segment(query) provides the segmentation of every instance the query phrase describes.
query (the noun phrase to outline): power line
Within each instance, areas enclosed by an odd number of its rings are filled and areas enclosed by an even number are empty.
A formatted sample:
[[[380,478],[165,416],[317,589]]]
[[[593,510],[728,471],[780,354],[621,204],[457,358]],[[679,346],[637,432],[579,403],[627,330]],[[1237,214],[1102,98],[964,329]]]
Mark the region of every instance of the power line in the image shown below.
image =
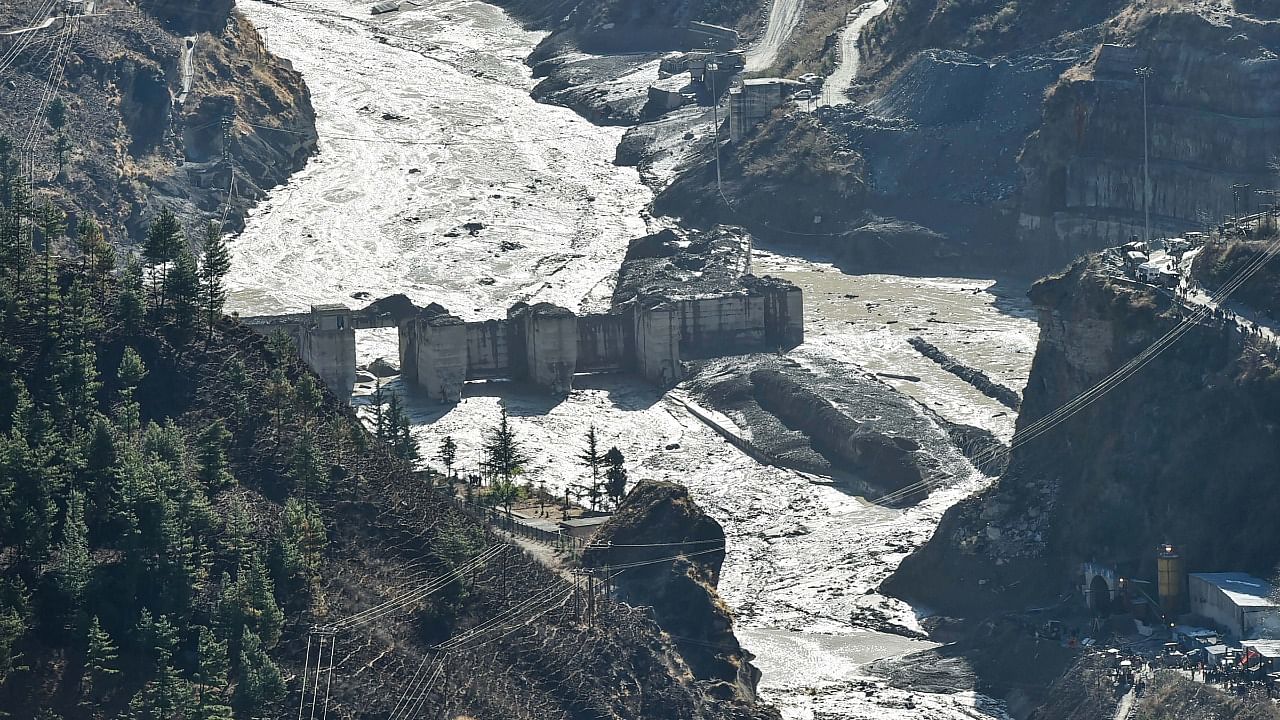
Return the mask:
[[[1081,393],[1049,414],[1016,433],[1008,448],[993,448],[978,455],[971,462],[977,467],[1028,443],[1060,425],[1091,405],[1134,375],[1211,314],[1213,305],[1221,304],[1280,252],[1280,237],[1265,250],[1248,263],[1211,296],[1209,303],[1192,311],[1189,316],[1129,361],[1087,390]],[[917,482],[873,500],[878,505],[896,502],[924,489],[936,487],[941,480]]]
[[[386,616],[410,604],[421,600],[446,586],[465,573],[478,567],[504,551],[508,546],[504,544],[498,544],[490,547],[465,564],[448,573],[433,579],[410,591],[353,615],[330,626],[333,631],[344,631],[363,625]]]
[[[596,545],[586,545],[584,549],[634,548],[653,547],[666,547],[692,545],[715,544],[724,545],[725,540],[721,539],[717,540],[688,541],[664,543],[632,544],[625,544],[611,543]]]
[[[0,72],[4,71],[25,49],[31,45],[38,34],[38,30],[30,30],[22,35],[15,43],[0,59]],[[33,17],[33,28],[35,24],[34,18],[47,17],[58,0],[47,0]]]

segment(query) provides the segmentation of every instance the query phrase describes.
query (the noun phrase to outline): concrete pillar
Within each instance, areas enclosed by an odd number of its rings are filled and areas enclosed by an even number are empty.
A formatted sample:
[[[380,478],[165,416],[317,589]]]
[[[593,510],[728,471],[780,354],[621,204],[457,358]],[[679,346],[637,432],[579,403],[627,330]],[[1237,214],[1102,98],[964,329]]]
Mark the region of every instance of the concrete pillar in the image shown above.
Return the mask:
[[[661,386],[670,386],[683,378],[683,372],[679,350],[681,327],[680,308],[675,302],[648,308],[638,309],[635,314],[635,336],[636,370],[642,377]]]
[[[769,287],[765,293],[765,342],[768,350],[782,349],[787,350],[803,344],[804,340],[803,307],[803,293],[801,289],[787,283]]]
[[[578,328],[576,315],[568,309],[546,303],[530,306],[516,306],[509,314],[513,326],[523,339],[521,344],[524,355],[524,379],[533,384],[548,389],[555,395],[567,395],[571,390],[578,357]]]
[[[416,357],[416,382],[430,397],[442,403],[455,404],[459,402],[467,376],[467,358],[466,325],[460,318],[445,313],[432,316],[421,316],[413,321],[415,327],[412,333],[416,342],[413,353]]]
[[[350,321],[351,311],[344,306],[338,305],[312,306],[311,321],[309,325],[300,329],[297,339],[300,356],[316,373],[330,390],[341,399],[350,399],[355,384],[356,346],[354,328]]]
[[[407,383],[418,384],[418,320],[415,316],[411,318],[403,319],[398,322],[398,350],[402,380]]]

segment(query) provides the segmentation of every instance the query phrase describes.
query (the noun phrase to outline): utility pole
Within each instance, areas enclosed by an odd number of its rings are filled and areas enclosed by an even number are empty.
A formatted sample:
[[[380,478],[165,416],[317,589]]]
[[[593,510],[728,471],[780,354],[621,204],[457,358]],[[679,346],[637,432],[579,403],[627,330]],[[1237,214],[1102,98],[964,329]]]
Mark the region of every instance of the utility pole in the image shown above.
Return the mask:
[[[1143,108],[1144,160],[1144,188],[1143,199],[1144,221],[1144,241],[1149,245],[1151,238],[1150,215],[1149,147],[1148,96],[1148,80],[1154,75],[1150,67],[1145,66],[1136,69],[1135,74],[1142,80]]]
[[[706,74],[710,83],[711,97],[713,109],[713,145],[715,153],[715,157],[717,184],[717,190],[723,197],[719,141],[718,98],[715,83],[715,76],[719,69],[719,64],[716,60],[715,50],[718,44],[715,40],[711,40],[708,44],[711,50],[711,56],[706,65]]]

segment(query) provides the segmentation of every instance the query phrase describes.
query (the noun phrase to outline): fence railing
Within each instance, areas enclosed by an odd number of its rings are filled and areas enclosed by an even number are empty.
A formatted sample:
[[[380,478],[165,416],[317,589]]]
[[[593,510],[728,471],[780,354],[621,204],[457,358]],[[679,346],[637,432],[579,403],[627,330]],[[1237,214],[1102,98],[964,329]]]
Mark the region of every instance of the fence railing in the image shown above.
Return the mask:
[[[519,537],[523,537],[578,556],[586,544],[586,539],[568,535],[562,530],[553,531],[533,524],[521,517],[507,514],[496,508],[475,503],[456,496],[451,499],[457,508],[472,517],[492,527],[503,530]]]

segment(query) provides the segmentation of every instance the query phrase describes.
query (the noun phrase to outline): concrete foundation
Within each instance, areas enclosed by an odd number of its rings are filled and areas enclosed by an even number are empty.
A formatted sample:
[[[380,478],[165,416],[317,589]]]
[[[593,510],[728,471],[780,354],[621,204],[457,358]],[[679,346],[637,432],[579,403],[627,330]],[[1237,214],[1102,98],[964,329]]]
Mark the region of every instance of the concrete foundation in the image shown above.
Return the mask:
[[[524,379],[557,395],[566,395],[572,390],[572,378],[577,370],[578,348],[578,317],[567,309],[545,303],[532,306],[518,304],[509,311],[509,325],[515,328],[520,337],[519,344],[523,352],[523,371],[521,375]]]
[[[559,396],[571,392],[575,373],[634,372],[657,385],[669,386],[684,378],[684,360],[753,352],[771,352],[788,349],[803,342],[803,302],[801,290],[783,281],[746,276],[738,290],[701,296],[648,298],[627,303],[608,313],[579,316],[567,309],[546,303],[513,305],[505,319],[467,323],[438,305],[418,309],[403,298],[383,299],[358,312],[339,305],[313,307],[311,313],[243,319],[263,335],[280,330],[292,335],[302,357],[338,397],[349,397],[355,384],[355,329],[397,326],[402,377],[441,403],[458,403],[466,381],[507,378],[528,382]]]

